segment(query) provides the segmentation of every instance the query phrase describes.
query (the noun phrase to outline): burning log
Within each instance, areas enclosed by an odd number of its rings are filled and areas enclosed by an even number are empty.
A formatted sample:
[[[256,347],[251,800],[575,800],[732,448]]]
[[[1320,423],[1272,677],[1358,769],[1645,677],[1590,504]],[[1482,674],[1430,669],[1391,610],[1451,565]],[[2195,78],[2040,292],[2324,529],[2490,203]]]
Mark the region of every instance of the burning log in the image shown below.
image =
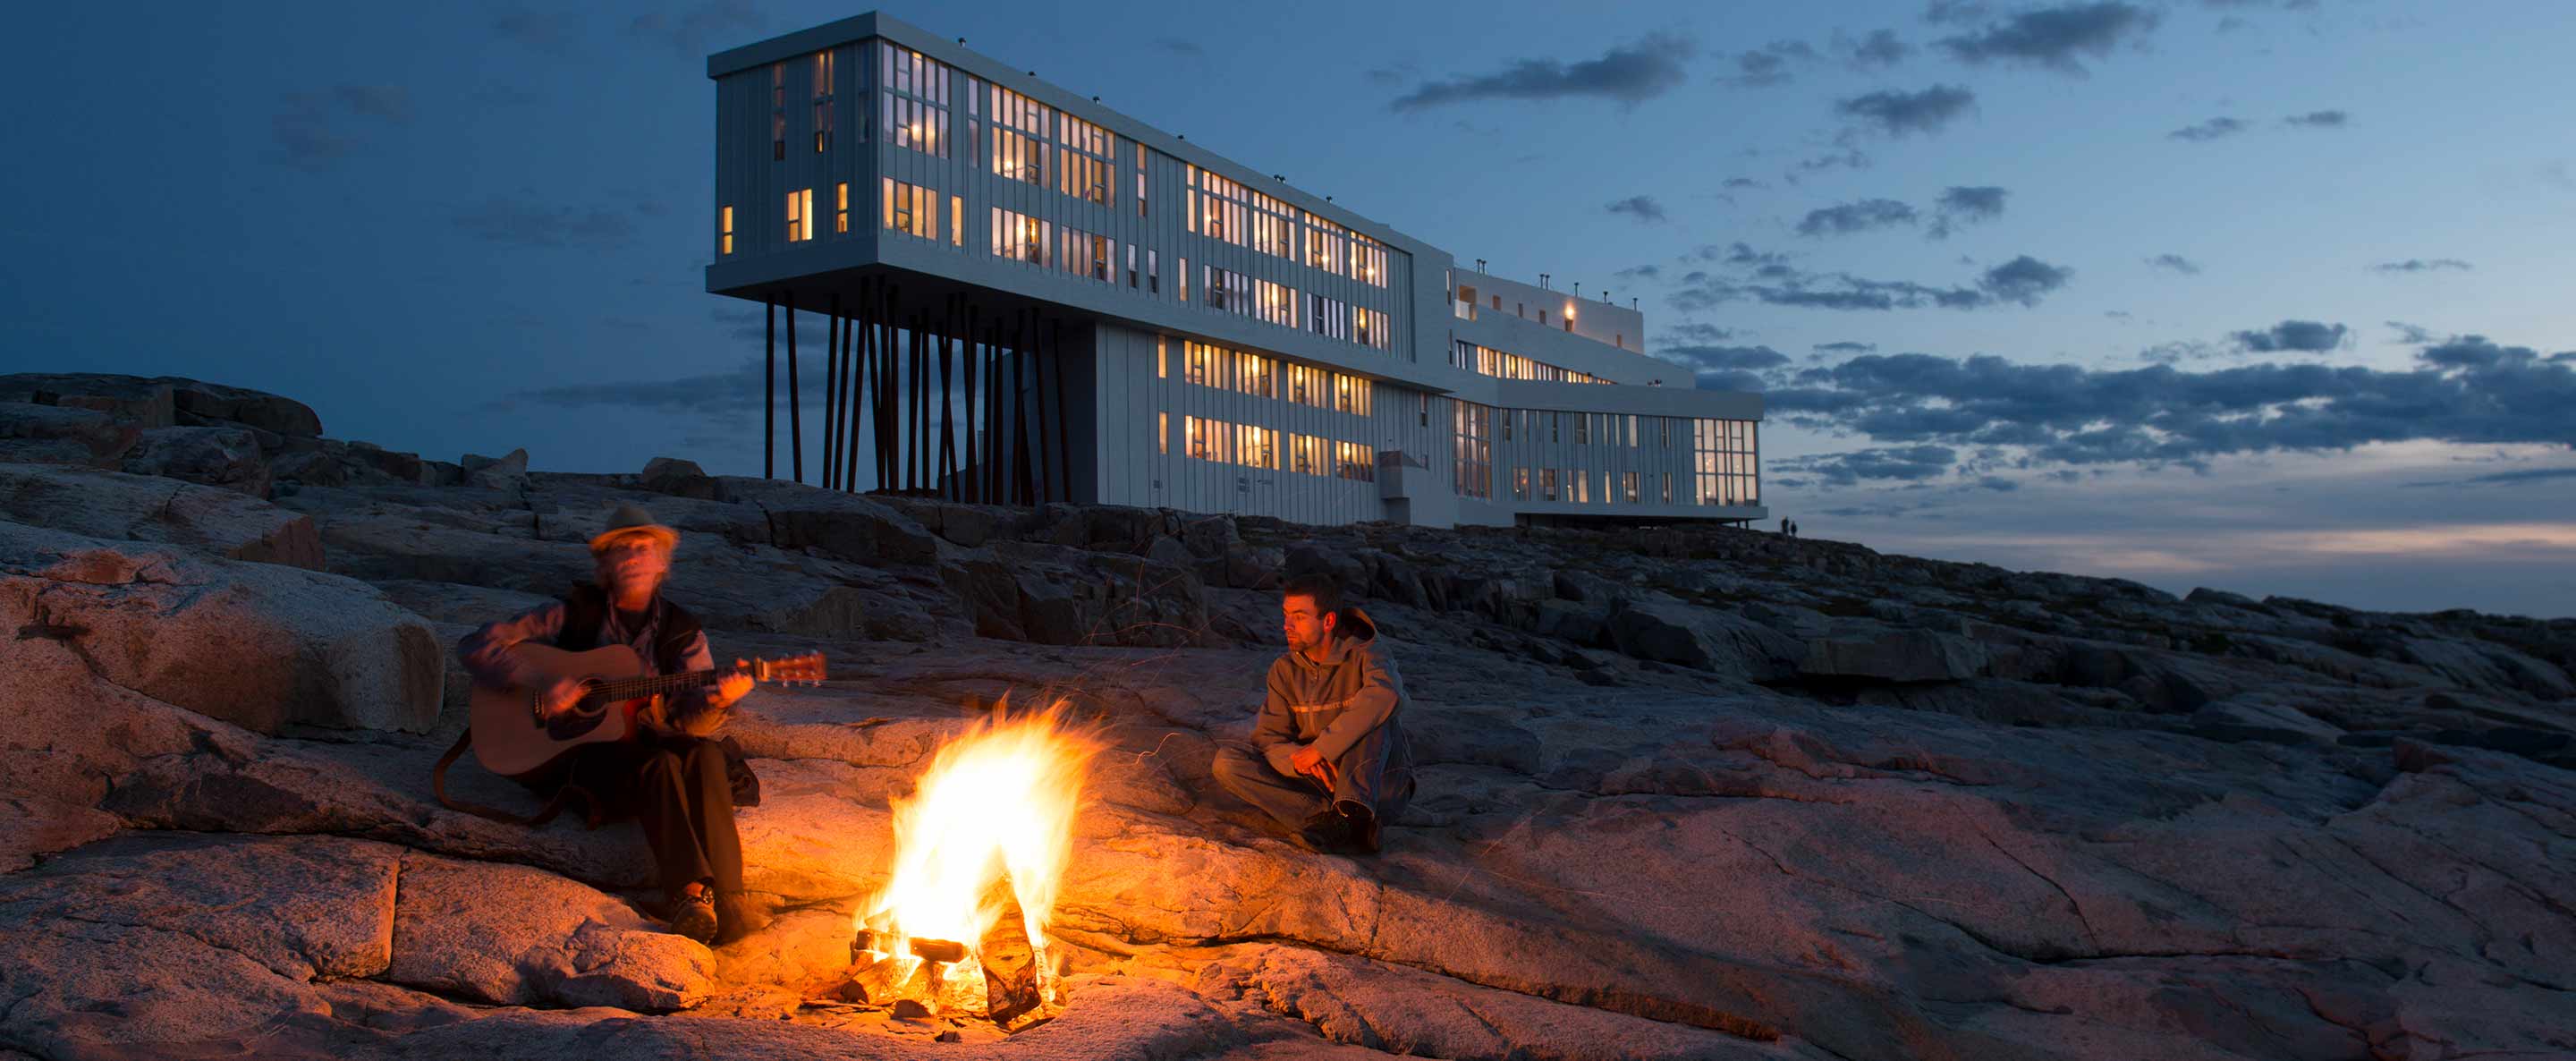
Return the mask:
[[[979,941],[978,951],[989,1018],[1007,1031],[1016,1032],[1054,1018],[1055,1012],[1050,1008],[1052,979],[1048,974],[1043,943],[1028,936],[1025,914],[1007,877],[996,879],[986,902],[1001,911]]]

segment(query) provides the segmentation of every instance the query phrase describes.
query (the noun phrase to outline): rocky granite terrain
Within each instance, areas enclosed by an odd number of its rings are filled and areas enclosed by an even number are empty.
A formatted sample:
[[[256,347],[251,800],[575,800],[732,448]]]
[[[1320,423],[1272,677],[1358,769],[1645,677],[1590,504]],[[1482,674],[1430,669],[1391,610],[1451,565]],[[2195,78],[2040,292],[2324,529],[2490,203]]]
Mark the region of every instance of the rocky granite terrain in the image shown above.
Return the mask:
[[[294,400],[184,379],[0,376],[0,671],[11,684],[0,746],[0,1060],[142,1057],[1357,1058],[1396,1053],[1463,1059],[1752,1058],[2538,1058],[2576,1055],[2576,620],[2399,614],[1884,555],[1857,546],[1726,529],[1439,531],[1057,505],[1034,511],[829,493],[657,461],[637,474],[532,474],[523,453],[442,461],[324,437],[318,417]],[[825,649],[833,681],[753,693],[730,727],[754,757],[766,799],[741,817],[753,887],[777,918],[753,938],[714,951],[662,931],[639,908],[651,870],[632,826],[518,828],[444,810],[429,797],[428,767],[463,724],[456,638],[585,574],[584,541],[619,503],[643,503],[685,535],[670,592],[707,619],[721,657]],[[887,873],[888,805],[977,702],[1062,697],[1106,734],[1053,932],[1072,954],[1065,1016],[1022,1034],[937,1041],[938,1021],[867,1020],[805,1004],[804,986],[847,963],[852,909]],[[1276,641],[1277,580],[1312,569],[1340,577],[1381,627],[1407,679],[1422,792],[1374,859],[1314,856],[1269,835],[1209,778],[1214,746],[1245,731]],[[467,764],[454,779],[464,798],[529,807],[527,795]]]

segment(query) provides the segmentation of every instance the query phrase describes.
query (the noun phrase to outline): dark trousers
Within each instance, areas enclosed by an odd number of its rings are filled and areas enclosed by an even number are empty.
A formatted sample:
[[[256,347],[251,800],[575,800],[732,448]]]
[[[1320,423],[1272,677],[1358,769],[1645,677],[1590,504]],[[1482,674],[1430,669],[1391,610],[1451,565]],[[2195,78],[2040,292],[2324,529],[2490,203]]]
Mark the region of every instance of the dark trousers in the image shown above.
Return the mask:
[[[1338,784],[1330,788],[1310,777],[1294,773],[1288,761],[1297,748],[1289,743],[1274,747],[1270,756],[1248,744],[1221,745],[1212,766],[1219,785],[1291,828],[1303,826],[1312,816],[1338,803],[1354,803],[1371,810],[1381,823],[1397,817],[1414,792],[1414,782],[1409,772],[1389,770],[1387,732],[1383,726],[1357,742],[1333,763]]]
[[[654,855],[665,897],[676,901],[691,882],[708,882],[720,897],[739,893],[742,888],[742,857],[725,757],[718,742],[684,737],[587,745],[575,751],[569,781],[593,794],[602,819],[636,818]]]

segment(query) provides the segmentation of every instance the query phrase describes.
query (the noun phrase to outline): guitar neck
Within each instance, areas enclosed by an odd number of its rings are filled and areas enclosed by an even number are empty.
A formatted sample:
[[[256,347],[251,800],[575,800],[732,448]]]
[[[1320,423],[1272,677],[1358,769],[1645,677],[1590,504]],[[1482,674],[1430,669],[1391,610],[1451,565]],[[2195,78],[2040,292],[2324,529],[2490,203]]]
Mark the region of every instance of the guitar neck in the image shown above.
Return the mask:
[[[618,680],[602,683],[591,692],[590,698],[600,701],[619,701],[645,698],[715,684],[733,673],[750,673],[736,668],[719,668],[677,674]]]

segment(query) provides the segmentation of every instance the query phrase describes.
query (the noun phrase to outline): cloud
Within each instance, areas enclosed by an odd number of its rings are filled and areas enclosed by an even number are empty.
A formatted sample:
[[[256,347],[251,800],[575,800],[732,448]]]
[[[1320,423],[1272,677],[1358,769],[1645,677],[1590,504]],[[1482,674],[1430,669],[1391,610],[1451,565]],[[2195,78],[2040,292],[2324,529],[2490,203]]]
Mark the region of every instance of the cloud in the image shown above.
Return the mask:
[[[407,87],[399,85],[364,85],[343,83],[320,93],[299,92],[285,94],[271,124],[272,141],[284,163],[309,172],[325,171],[358,148],[358,134],[351,131],[352,122],[405,127],[415,118]]]
[[[2194,142],[2206,142],[2237,134],[2247,129],[2247,124],[2241,120],[2223,116],[2209,119],[2197,124],[2177,129],[2167,134],[2168,138]]]
[[[2370,267],[2372,271],[2387,273],[2413,273],[2439,271],[2447,269],[2469,271],[2474,268],[2472,264],[2462,260],[2449,258],[2439,258],[2431,260],[2414,259],[2376,264]]]
[[[544,205],[504,199],[495,196],[453,218],[454,226],[477,238],[505,244],[536,247],[572,247],[588,249],[616,249],[631,244],[636,226],[626,212],[596,208],[578,208],[566,205]]]
[[[2268,329],[2257,331],[2241,331],[2232,333],[2231,338],[2246,350],[2254,352],[2325,352],[2343,347],[2349,330],[2340,323],[2330,325],[2315,321],[2285,320]]]
[[[1966,87],[1937,84],[1917,92],[1883,90],[1839,100],[1835,106],[1837,113],[1861,122],[1864,126],[1890,136],[1901,136],[1913,132],[1935,133],[1975,105],[1975,95]]]
[[[2462,479],[2425,482],[2413,482],[2402,484],[2411,487],[2441,487],[2471,485],[2514,484],[2576,477],[2576,467],[2555,467],[2518,470],[2486,474]]]
[[[1839,168],[1845,168],[1857,170],[1870,168],[1872,161],[1868,155],[1856,149],[1847,149],[1809,158],[1796,163],[1793,169],[1783,174],[1784,182],[1796,185],[1800,174],[1811,174]]]
[[[1722,183],[1722,187],[1726,189],[1761,189],[1767,187],[1754,179],[1739,176],[1729,178]]]
[[[1636,195],[1606,204],[1606,211],[1613,214],[1628,214],[1640,222],[1652,224],[1664,222],[1667,218],[1665,210],[1657,200],[1647,195]]]
[[[1946,189],[1936,201],[1934,223],[1926,234],[1933,238],[1946,238],[1956,225],[1994,220],[2002,215],[2008,193],[2000,186],[1953,186]]]
[[[2348,113],[2341,110],[2320,110],[2301,115],[2290,116],[2282,120],[2288,125],[2318,128],[2340,128],[2348,123]]]
[[[1567,64],[1555,60],[1521,59],[1491,73],[1423,83],[1390,103],[1391,109],[1401,112],[1482,99],[1543,99],[1603,97],[1630,107],[1670,91],[1686,81],[1684,65],[1697,51],[1690,39],[1671,33],[1652,33],[1634,43],[1611,48],[1600,57]]]
[[[1205,48],[1197,42],[1183,38],[1167,36],[1155,39],[1152,43],[1153,47],[1179,57],[1191,59],[1203,59],[1206,54]]]
[[[1857,41],[1838,41],[1838,47],[1843,53],[1846,63],[1860,70],[1881,70],[1894,67],[1906,59],[1915,49],[1903,42],[1890,29],[1877,29]]]
[[[1837,341],[1828,343],[1814,344],[1812,349],[1819,352],[1854,353],[1867,353],[1876,350],[1875,344],[1852,341]]]
[[[1772,256],[1763,256],[1758,264],[1729,260],[1724,263],[1745,271],[1740,276],[1724,276],[1707,272],[1689,273],[1668,301],[1683,312],[1695,312],[1732,302],[1750,300],[1765,304],[1842,311],[1882,311],[1924,308],[1975,309],[1996,307],[2009,303],[2031,307],[2072,280],[2072,269],[2047,264],[2025,255],[1984,271],[1972,285],[1937,287],[1909,281],[1874,280],[1845,273],[1818,274],[1801,271]],[[1750,255],[1750,248],[1739,243],[1736,250]]]
[[[1762,48],[1738,53],[1734,59],[1739,72],[1736,76],[1720,79],[1727,83],[1743,87],[1761,87],[1788,82],[1792,77],[1790,70],[1792,62],[1815,62],[1819,57],[1814,49],[1802,41],[1774,41]]]
[[[1677,325],[1668,330],[1662,341],[1668,344],[1684,343],[1718,344],[1742,334],[1739,330],[1725,328],[1710,324],[1693,322]]]
[[[2087,72],[2077,56],[2105,57],[2122,42],[2142,39],[2156,27],[2160,18],[2153,10],[2114,0],[2107,2],[2071,4],[2022,11],[1973,33],[1944,38],[1936,43],[1961,61],[1976,64],[1997,61],[2023,63],[2081,76]]]
[[[2119,463],[2200,466],[2215,456],[2283,451],[2326,452],[2374,443],[2422,440],[2475,444],[2537,443],[2576,448],[2576,420],[2563,414],[2576,400],[2576,357],[2552,357],[2469,334],[2419,349],[2414,366],[2403,371],[2318,364],[2257,364],[2190,373],[2168,365],[2103,370],[2074,364],[2017,364],[1986,354],[1957,359],[1919,353],[1868,355],[1796,372],[1787,386],[1769,387],[1765,399],[1773,417],[1802,428],[1856,433],[1880,444],[2010,448],[2041,464],[2080,465]]]
[[[628,25],[629,36],[664,41],[683,54],[696,56],[710,50],[719,37],[748,36],[765,27],[769,19],[749,0],[706,0],[686,6],[675,12],[651,11],[635,16]]]
[[[493,16],[491,29],[496,39],[515,42],[549,53],[560,54],[568,51],[581,26],[581,15],[571,11],[539,11],[518,3],[509,3],[498,9]]]
[[[1785,366],[1793,362],[1790,357],[1768,346],[1732,346],[1705,344],[1674,344],[1668,343],[1655,355],[1661,359],[1689,368],[1697,375],[1732,373],[1756,373]]]
[[[1785,474],[1809,476],[1827,486],[1850,486],[1863,479],[1914,481],[1933,479],[1945,475],[1958,460],[1958,452],[1947,446],[1924,444],[1772,459],[1770,469]]]
[[[2202,271],[2200,266],[2176,254],[2165,253],[2142,260],[2153,268],[2165,269],[2183,275],[2199,275]]]
[[[1643,264],[1622,269],[1615,272],[1614,276],[1626,280],[1652,280],[1661,278],[1662,268],[1657,264]]]
[[[702,415],[717,418],[746,414],[761,409],[765,397],[766,373],[764,361],[758,357],[746,359],[731,371],[655,381],[627,381],[568,385],[522,391],[512,397],[517,400],[565,408],[587,407]]]
[[[1911,225],[1917,222],[1916,210],[1906,203],[1885,199],[1869,199],[1810,211],[1795,229],[1801,235],[1812,237],[1849,234],[1898,225]]]

